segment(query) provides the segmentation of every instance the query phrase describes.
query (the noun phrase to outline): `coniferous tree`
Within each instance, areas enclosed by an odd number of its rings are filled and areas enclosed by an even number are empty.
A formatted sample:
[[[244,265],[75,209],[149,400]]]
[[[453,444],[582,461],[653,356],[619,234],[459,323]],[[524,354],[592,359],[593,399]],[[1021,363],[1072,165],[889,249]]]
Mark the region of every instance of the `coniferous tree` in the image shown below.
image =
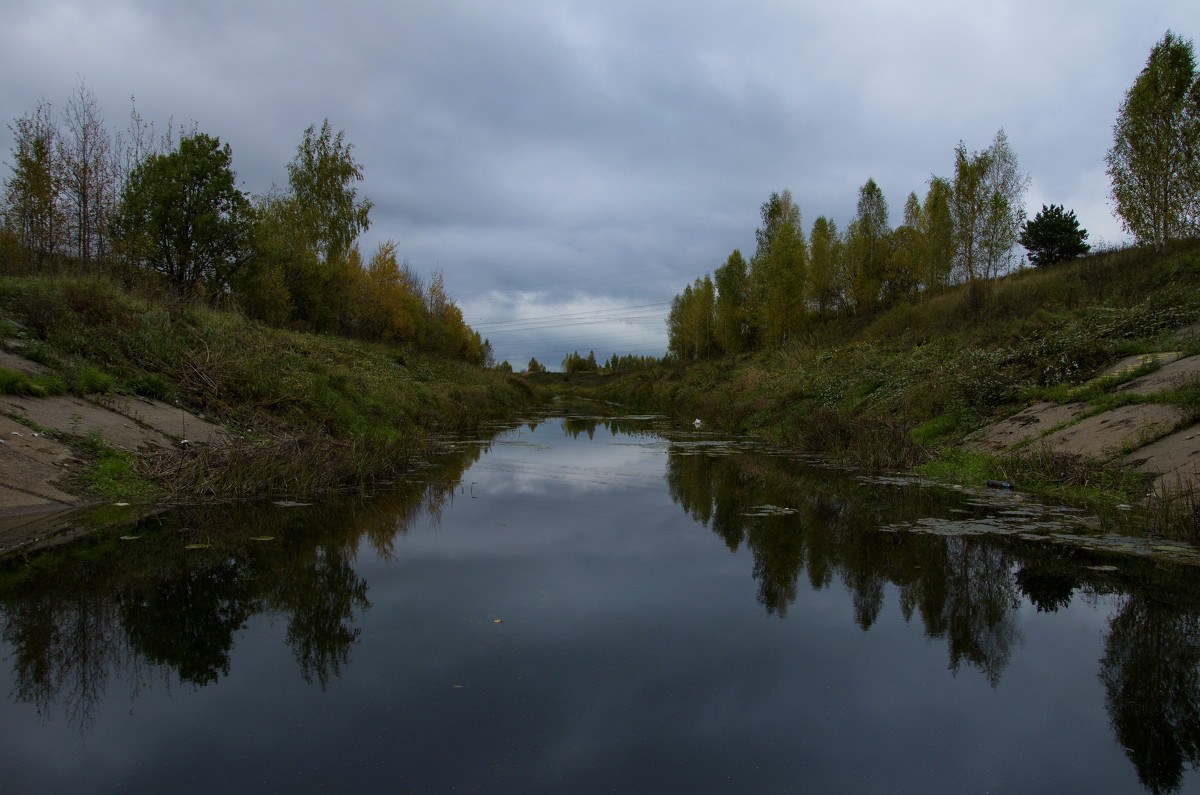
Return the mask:
[[[1088,232],[1081,228],[1073,211],[1065,211],[1062,205],[1043,205],[1041,211],[1031,220],[1025,223],[1018,242],[1029,251],[1031,261],[1040,268],[1079,257],[1090,250],[1090,245],[1086,243]]]

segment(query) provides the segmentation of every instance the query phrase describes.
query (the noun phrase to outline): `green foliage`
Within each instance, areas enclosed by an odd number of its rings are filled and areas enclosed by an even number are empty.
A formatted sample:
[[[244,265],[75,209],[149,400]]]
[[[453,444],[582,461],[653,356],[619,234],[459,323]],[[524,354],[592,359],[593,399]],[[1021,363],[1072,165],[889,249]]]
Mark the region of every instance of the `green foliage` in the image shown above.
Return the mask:
[[[1074,211],[1065,211],[1062,205],[1043,205],[1041,211],[1031,220],[1024,224],[1018,242],[1029,251],[1031,262],[1040,267],[1052,265],[1084,255],[1090,250],[1090,245],[1086,243],[1088,233],[1080,227]]]
[[[529,373],[539,373],[546,372],[547,370],[546,366],[539,362],[535,357],[531,357],[525,371]]]
[[[599,369],[593,350],[587,357],[583,357],[576,351],[567,355],[562,362],[562,366],[565,373],[595,372]]]
[[[164,276],[179,295],[192,295],[198,290],[210,296],[224,291],[249,254],[249,202],[235,186],[236,178],[231,167],[231,151],[227,143],[223,148],[217,138],[200,133],[182,138],[175,152],[151,156],[135,169],[123,191],[120,211],[114,223],[115,236],[128,261],[135,266],[150,269]]]
[[[32,396],[33,397],[44,397],[64,394],[68,391],[65,381],[58,376],[47,374],[38,375],[31,378],[23,373],[4,367],[0,367],[0,394]]]
[[[513,367],[506,359],[499,364],[495,368],[498,372],[511,373],[513,372]]]
[[[59,252],[64,238],[66,221],[60,201],[61,181],[57,159],[58,133],[50,114],[50,106],[42,101],[33,113],[24,116],[9,127],[14,139],[11,164],[12,176],[6,181],[3,205],[4,227],[15,235],[15,242],[33,255],[36,263],[42,264]]]
[[[313,124],[307,128],[293,160],[287,167],[297,232],[306,245],[315,251],[319,259],[328,262],[343,258],[348,254],[359,234],[369,228],[369,213],[373,203],[368,199],[359,200],[354,183],[364,180],[362,170],[352,154],[353,146],[344,140],[344,131],[333,132],[329,120],[325,118],[319,132]]]
[[[1167,31],[1151,52],[1146,65],[1124,98],[1114,129],[1114,143],[1106,157],[1115,207],[1126,229],[1140,241],[1161,250],[1168,241],[1200,232],[1200,135],[1200,83],[1192,42]]]
[[[92,493],[104,500],[117,500],[125,502],[149,502],[160,495],[159,488],[139,474],[137,467],[137,459],[131,452],[115,450],[105,443],[98,431],[92,431],[80,441],[79,446],[93,457],[92,463],[82,478]]]
[[[118,379],[95,366],[86,366],[74,373],[71,382],[71,388],[74,393],[82,395],[89,394],[110,394],[115,391]]]
[[[175,389],[163,376],[156,374],[145,374],[121,381],[117,391],[122,394],[130,394],[166,402],[173,400],[175,396]]]
[[[79,363],[67,380],[73,392],[117,391],[175,400],[250,427],[290,427],[340,436],[431,429],[471,428],[487,419],[503,416],[534,399],[527,385],[472,364],[437,358],[419,350],[271,329],[235,313],[197,306],[186,307],[174,320],[168,310],[128,294],[103,279],[0,279],[0,310],[32,329],[31,313],[45,323],[44,349],[59,361]]]

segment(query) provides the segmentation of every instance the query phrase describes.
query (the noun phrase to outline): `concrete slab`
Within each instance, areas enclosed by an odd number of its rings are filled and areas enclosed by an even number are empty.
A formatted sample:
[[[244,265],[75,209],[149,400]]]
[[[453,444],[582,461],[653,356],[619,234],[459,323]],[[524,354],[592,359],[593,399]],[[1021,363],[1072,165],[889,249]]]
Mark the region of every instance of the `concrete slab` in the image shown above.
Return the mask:
[[[1057,425],[1075,420],[1090,408],[1085,403],[1060,404],[1044,402],[1032,405],[1012,416],[984,428],[974,434],[964,443],[967,448],[990,454],[1005,452],[1020,442],[1037,438]]]
[[[1140,447],[1162,436],[1186,418],[1187,414],[1181,407],[1169,404],[1141,404],[1123,406],[1083,420],[1076,424],[1060,430],[1046,437],[1041,441],[1056,451],[1079,455],[1101,461],[1109,460],[1124,450]]]
[[[225,428],[207,421],[180,408],[164,402],[138,397],[114,396],[95,396],[91,399],[101,406],[154,429],[164,435],[180,439],[188,439],[191,444],[207,444],[229,441],[234,437]]]
[[[1123,394],[1149,395],[1174,390],[1200,378],[1200,356],[1189,356],[1166,364],[1156,371],[1123,384],[1115,389],[1114,393]]]
[[[147,448],[170,449],[173,442],[159,431],[142,427],[130,418],[78,397],[66,396],[39,398],[4,396],[0,401],[0,412],[23,417],[42,428],[70,435],[84,436],[95,429],[114,447],[132,450]]]
[[[69,476],[77,460],[69,448],[57,441],[40,435],[36,436],[32,430],[6,417],[0,417],[0,488],[0,513],[15,511],[77,504],[79,499],[56,485],[61,479]]]
[[[1170,434],[1123,457],[1121,461],[1135,467],[1138,471],[1159,476],[1156,481],[1156,487],[1169,490],[1176,490],[1182,484],[1194,483],[1200,480],[1200,424]]]
[[[1159,352],[1130,356],[1102,372],[1099,377],[1107,377],[1131,372],[1146,364],[1156,361],[1165,365],[1183,358],[1183,353],[1175,350],[1170,352]]]
[[[0,349],[0,367],[3,367],[20,372],[30,377],[49,373],[53,372],[50,369],[40,364],[8,350]]]

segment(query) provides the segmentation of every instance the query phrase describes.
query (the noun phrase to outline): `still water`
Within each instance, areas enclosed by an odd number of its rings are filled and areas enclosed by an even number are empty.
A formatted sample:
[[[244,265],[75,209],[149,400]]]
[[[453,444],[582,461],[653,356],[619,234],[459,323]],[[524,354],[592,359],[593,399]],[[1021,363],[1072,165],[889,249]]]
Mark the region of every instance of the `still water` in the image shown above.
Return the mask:
[[[234,506],[169,512],[6,563],[0,571],[0,687],[8,697],[0,713],[1,790],[16,792],[602,792],[1103,793],[1200,791],[1200,607],[1195,568],[1142,555],[1045,539],[1084,528],[1077,514],[1034,506],[1017,495],[866,477],[652,420],[545,417],[486,440],[462,440],[386,494],[307,505]]]

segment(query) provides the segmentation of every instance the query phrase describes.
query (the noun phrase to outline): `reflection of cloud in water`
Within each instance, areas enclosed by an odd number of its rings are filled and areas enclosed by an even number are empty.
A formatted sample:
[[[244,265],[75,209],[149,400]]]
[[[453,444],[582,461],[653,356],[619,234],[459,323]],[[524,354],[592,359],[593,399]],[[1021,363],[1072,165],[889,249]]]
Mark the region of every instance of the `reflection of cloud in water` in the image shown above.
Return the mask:
[[[473,467],[466,476],[476,496],[503,494],[544,495],[563,493],[579,494],[636,488],[657,488],[664,472],[665,462],[662,445],[656,443],[634,444],[626,442],[599,445],[587,440],[564,439],[560,434],[546,434],[540,432],[524,433],[520,439],[503,441],[494,447],[490,455]]]

